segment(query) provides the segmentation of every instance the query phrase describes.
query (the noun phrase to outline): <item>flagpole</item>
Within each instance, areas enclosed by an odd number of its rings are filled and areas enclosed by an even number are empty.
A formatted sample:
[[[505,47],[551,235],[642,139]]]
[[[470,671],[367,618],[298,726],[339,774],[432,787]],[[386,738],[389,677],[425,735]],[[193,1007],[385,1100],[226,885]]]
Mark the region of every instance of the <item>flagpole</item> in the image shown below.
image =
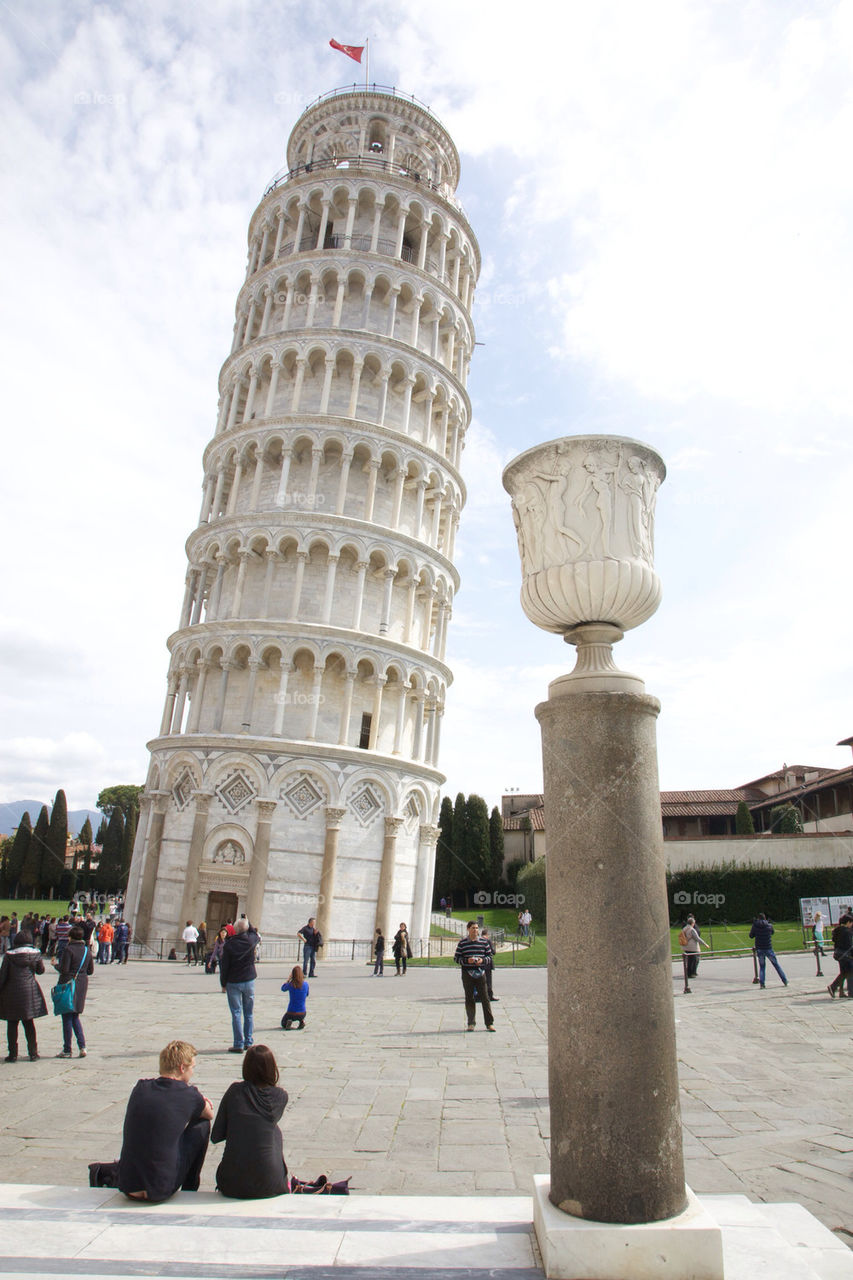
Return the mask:
[[[369,73],[369,38],[365,38],[365,89],[368,89]]]

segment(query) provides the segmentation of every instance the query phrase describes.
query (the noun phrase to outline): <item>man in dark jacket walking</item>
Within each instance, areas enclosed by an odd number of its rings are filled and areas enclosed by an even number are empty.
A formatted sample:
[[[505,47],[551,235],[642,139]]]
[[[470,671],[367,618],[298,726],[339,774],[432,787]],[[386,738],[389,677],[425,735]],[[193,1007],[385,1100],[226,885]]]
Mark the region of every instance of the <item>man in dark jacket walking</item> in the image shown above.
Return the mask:
[[[255,952],[260,940],[258,933],[244,917],[235,923],[234,934],[226,939],[220,959],[220,983],[227,996],[232,1018],[233,1042],[230,1052],[241,1052],[253,1044],[253,1022],[254,986],[256,977]]]
[[[759,978],[761,990],[765,987],[766,960],[769,959],[784,985],[789,985],[785,974],[779,964],[772,946],[773,925],[766,917],[764,913],[759,913],[753,923],[749,936],[754,940],[759,968]]]

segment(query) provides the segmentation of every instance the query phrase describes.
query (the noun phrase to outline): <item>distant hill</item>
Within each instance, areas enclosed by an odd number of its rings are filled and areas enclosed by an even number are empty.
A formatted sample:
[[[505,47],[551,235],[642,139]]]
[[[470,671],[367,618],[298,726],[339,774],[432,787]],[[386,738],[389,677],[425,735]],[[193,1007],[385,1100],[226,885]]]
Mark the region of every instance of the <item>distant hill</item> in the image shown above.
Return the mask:
[[[42,800],[23,800],[0,804],[0,835],[11,835],[17,827],[24,812],[29,812],[31,821],[34,826],[43,803],[47,804],[49,813],[53,804]],[[68,812],[68,829],[70,834],[74,835],[78,834],[88,816],[92,825],[93,835],[97,833],[98,826],[104,815],[98,810],[82,809]]]

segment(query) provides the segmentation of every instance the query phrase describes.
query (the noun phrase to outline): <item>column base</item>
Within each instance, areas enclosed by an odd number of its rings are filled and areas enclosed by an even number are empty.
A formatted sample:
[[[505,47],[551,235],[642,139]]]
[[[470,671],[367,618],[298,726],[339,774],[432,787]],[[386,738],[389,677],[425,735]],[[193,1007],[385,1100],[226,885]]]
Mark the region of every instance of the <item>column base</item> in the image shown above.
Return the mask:
[[[671,1219],[645,1224],[618,1224],[594,1222],[569,1215],[556,1208],[549,1199],[550,1179],[549,1175],[534,1175],[533,1204],[534,1226],[546,1276],[553,1280],[648,1280],[724,1280],[722,1230],[688,1187],[688,1205],[684,1212]]]

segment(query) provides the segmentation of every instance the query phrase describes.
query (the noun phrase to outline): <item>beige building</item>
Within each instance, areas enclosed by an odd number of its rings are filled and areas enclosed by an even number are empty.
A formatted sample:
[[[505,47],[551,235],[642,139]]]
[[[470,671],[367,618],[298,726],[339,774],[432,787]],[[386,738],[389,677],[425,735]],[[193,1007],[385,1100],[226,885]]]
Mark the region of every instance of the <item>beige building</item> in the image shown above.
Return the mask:
[[[794,867],[809,866],[845,866],[853,862],[853,765],[836,771],[821,766],[786,765],[737,788],[661,792],[661,813],[668,869],[674,871],[734,861],[746,865],[774,864]],[[532,861],[544,855],[546,833],[544,795],[511,793],[502,797],[505,855],[504,866],[515,860]],[[804,835],[775,837],[770,833],[772,809],[790,802],[800,810]],[[754,822],[756,836],[735,836],[735,817],[740,802],[746,801]],[[837,744],[853,746],[853,737]]]
[[[452,139],[428,109],[391,91],[349,89],[325,95],[302,113],[289,138],[286,169],[272,182],[249,222],[247,275],[237,297],[233,345],[221,369],[218,422],[205,453],[200,522],[188,539],[186,591],[178,628],[169,638],[168,694],[150,763],[127,894],[136,937],[176,937],[185,919],[206,919],[209,927],[245,911],[267,936],[291,936],[313,914],[327,938],[371,938],[375,927],[406,920],[414,937],[427,931],[437,828],[440,730],[450,672],[445,661],[447,632],[459,579],[452,558],[465,491],[459,467],[471,410],[465,384],[475,339],[470,313],[480,262],[478,246],[455,192],[461,165]]]

